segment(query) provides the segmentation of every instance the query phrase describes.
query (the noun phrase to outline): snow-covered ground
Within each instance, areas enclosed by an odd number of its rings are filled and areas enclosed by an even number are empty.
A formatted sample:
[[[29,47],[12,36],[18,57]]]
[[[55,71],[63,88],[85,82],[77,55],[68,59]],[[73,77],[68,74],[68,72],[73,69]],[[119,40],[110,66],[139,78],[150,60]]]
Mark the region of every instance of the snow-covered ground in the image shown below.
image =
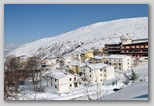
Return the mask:
[[[102,100],[148,100],[148,82],[146,81],[147,82],[143,82],[135,83],[132,85],[126,87],[114,93],[108,95],[102,98]]]
[[[53,88],[50,86],[45,88],[45,92],[39,93],[38,92],[36,93],[31,90],[32,86],[25,86],[24,88],[24,92],[20,93],[19,96],[20,100],[90,100],[87,98],[90,98],[92,100],[148,100],[148,62],[144,63],[141,63],[137,66],[133,68],[134,72],[138,75],[139,79],[144,79],[141,81],[137,81],[134,83],[128,83],[128,85],[125,85],[119,77],[119,79],[115,85],[110,85],[94,84],[90,84],[90,83],[86,85],[84,84],[78,88],[71,89],[67,91],[62,92],[58,92]],[[123,88],[118,91],[113,91],[114,88]],[[129,71],[125,71],[122,73],[129,73]],[[98,91],[99,93],[96,92]]]

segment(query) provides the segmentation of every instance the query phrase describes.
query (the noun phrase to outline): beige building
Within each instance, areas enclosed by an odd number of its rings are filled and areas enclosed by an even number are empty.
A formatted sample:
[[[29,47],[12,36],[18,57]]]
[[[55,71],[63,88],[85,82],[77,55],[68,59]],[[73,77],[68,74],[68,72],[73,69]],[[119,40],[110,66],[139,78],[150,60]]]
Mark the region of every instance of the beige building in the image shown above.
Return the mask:
[[[131,57],[126,55],[111,55],[106,57],[108,61],[109,64],[114,66],[114,69],[117,70],[126,70],[130,68],[131,66]]]
[[[90,56],[89,63],[93,64],[96,63],[103,63],[107,61],[107,57],[106,59],[105,56],[92,56],[91,58]]]
[[[66,65],[68,71],[72,73],[76,73],[77,74],[82,71],[82,67],[86,65],[86,64],[81,62],[78,60],[74,60],[72,61]]]

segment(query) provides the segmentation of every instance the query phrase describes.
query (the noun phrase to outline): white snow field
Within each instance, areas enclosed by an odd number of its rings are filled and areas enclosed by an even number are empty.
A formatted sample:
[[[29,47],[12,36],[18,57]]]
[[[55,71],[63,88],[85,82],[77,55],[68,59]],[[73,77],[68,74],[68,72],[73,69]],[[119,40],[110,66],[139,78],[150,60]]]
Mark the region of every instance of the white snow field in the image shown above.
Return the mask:
[[[100,48],[104,47],[104,44],[109,43],[119,43],[120,41],[120,36],[123,36],[127,38],[137,39],[144,38],[148,38],[148,17],[141,17],[139,18],[132,18],[115,20],[111,21],[94,23],[94,24],[82,27],[72,31],[53,37],[48,38],[44,38],[30,43],[25,44],[14,50],[7,55],[5,56],[13,55],[17,56],[21,56],[26,55],[27,57],[34,56],[40,56],[43,58],[53,58],[57,56],[63,56],[67,55],[76,54],[86,51]]]
[[[103,96],[103,100],[148,100],[148,83],[147,81],[145,82],[134,83],[134,84],[124,88],[114,93],[108,95],[104,97]]]

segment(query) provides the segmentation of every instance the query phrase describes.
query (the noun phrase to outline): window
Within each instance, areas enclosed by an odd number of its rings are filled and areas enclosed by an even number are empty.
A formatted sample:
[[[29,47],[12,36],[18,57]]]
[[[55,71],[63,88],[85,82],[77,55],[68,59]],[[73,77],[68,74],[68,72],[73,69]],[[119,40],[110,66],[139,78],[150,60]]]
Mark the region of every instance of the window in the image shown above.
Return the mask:
[[[75,82],[76,81],[76,77],[74,77]]]
[[[106,77],[106,74],[104,74],[104,77]]]
[[[56,88],[57,88],[56,84],[55,87]]]
[[[56,83],[56,78],[55,81]]]
[[[76,83],[74,83],[74,87],[77,87],[79,85]]]
[[[91,70],[88,71],[91,72]]]
[[[102,71],[102,69],[99,70]]]
[[[72,84],[70,84],[70,87],[72,87]]]
[[[91,78],[91,75],[90,76]]]
[[[73,80],[71,79],[70,77],[69,81]]]
[[[102,79],[99,80],[102,81]]]
[[[119,63],[119,66],[121,66],[121,63]]]
[[[104,69],[104,72],[106,72],[106,69]]]
[[[99,75],[102,76],[102,74]]]
[[[128,60],[129,62],[129,59]]]
[[[129,63],[128,64],[129,66]]]

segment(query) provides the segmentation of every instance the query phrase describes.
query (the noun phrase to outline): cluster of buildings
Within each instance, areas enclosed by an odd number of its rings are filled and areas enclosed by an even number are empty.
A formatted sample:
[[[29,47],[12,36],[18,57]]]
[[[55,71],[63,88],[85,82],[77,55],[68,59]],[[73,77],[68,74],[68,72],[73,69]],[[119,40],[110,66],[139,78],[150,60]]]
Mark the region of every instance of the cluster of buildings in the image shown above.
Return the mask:
[[[98,83],[102,84],[103,82],[107,80],[114,79],[115,77],[115,70],[119,70],[122,71],[130,69],[132,65],[132,57],[148,57],[148,39],[140,39],[136,40],[126,39],[123,38],[121,43],[115,44],[105,44],[104,48],[92,50],[85,53],[82,53],[77,56],[63,57],[60,59],[45,60],[41,60],[42,66],[45,70],[44,74],[43,75],[45,81],[48,86],[51,86],[60,92],[74,88],[78,88],[80,85],[86,83],[84,82],[93,83]]]

